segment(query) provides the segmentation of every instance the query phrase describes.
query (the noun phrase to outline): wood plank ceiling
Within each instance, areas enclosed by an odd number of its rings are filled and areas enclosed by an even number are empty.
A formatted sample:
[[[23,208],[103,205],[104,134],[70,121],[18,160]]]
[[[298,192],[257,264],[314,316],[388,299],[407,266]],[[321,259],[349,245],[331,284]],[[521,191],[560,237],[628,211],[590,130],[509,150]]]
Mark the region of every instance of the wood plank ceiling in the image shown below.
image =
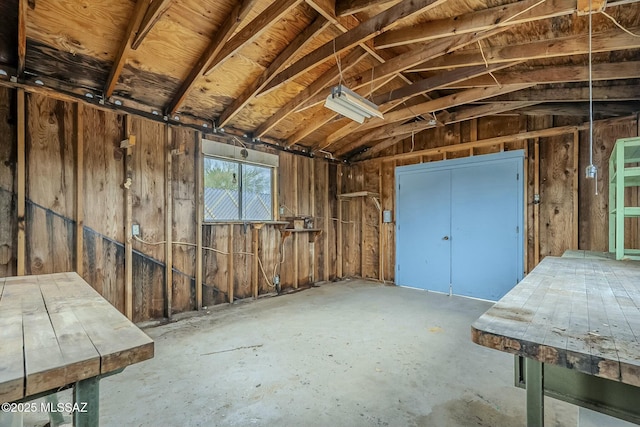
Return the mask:
[[[48,88],[108,106],[145,113],[218,131],[305,152],[350,159],[368,149],[368,157],[424,129],[496,114],[556,114],[588,116],[589,0],[216,0],[3,0],[0,4],[0,71],[0,80]],[[640,111],[640,5],[637,0],[591,0],[592,16],[593,95],[596,118],[624,115]],[[323,107],[324,98],[339,81],[379,104],[385,119],[371,119],[360,125]]]

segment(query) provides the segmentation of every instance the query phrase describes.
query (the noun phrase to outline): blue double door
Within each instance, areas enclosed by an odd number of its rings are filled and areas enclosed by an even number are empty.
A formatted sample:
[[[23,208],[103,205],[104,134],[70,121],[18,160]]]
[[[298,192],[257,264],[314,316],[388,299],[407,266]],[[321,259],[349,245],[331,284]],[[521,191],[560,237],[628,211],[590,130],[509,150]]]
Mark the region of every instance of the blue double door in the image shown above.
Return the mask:
[[[523,278],[523,151],[517,151],[490,155],[396,168],[396,281],[398,285],[492,300],[498,300]]]

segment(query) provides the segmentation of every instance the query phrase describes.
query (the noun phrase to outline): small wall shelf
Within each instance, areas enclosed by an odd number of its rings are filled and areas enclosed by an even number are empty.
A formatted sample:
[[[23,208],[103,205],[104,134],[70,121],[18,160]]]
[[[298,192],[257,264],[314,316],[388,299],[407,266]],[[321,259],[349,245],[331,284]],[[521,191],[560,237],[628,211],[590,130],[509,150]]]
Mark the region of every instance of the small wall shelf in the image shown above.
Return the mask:
[[[637,191],[640,183],[640,137],[617,139],[609,161],[609,251],[615,253],[615,259],[619,260],[624,259],[640,260],[640,249],[633,249],[625,248],[624,238],[625,234],[625,219],[634,218],[637,222],[640,217],[640,206],[625,206],[625,188],[635,187]]]

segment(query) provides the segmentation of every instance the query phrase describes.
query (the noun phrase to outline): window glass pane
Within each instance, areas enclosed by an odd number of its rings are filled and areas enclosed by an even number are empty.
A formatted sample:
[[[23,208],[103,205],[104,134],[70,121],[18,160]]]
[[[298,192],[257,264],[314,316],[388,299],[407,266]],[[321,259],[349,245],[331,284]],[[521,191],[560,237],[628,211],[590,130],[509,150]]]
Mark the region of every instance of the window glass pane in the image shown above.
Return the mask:
[[[240,188],[239,163],[210,158],[204,158],[204,221],[210,221],[233,220],[240,220],[239,213],[239,190]]]
[[[242,213],[243,219],[250,220],[272,220],[271,168],[246,164],[242,164]]]

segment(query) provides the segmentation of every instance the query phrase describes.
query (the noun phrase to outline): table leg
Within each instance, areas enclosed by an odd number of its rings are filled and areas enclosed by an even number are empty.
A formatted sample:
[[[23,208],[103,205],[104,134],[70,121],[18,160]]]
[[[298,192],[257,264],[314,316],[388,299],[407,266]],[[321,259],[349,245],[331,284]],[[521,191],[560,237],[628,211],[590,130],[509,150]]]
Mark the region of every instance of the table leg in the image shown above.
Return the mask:
[[[544,427],[544,367],[543,363],[533,359],[525,358],[526,391],[527,409],[527,427]]]
[[[74,387],[73,396],[74,409],[73,416],[73,425],[76,427],[97,427],[99,424],[99,377],[93,377],[77,382]]]

